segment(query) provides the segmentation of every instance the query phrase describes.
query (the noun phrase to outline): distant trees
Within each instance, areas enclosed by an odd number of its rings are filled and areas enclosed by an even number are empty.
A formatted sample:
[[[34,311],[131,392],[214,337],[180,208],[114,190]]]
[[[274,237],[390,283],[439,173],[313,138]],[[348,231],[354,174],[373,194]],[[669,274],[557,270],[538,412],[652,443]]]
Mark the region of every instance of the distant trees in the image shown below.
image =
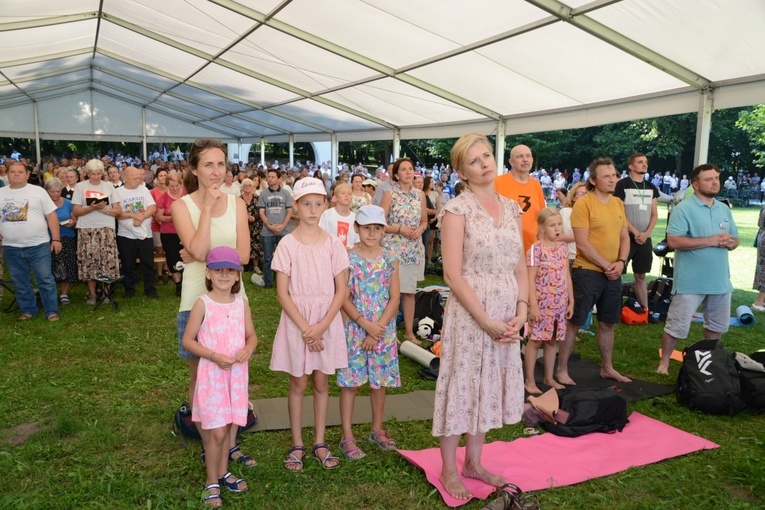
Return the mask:
[[[636,151],[649,155],[652,171],[674,171],[680,174],[688,174],[692,168],[696,134],[696,114],[689,113],[578,129],[553,131],[507,136],[505,140],[506,166],[510,148],[518,144],[525,144],[533,149],[536,167],[568,169],[583,168],[595,157],[605,155],[613,158],[619,170],[626,169],[627,158]],[[765,105],[719,110],[713,113],[708,161],[716,164],[724,170],[751,172],[765,166]],[[140,156],[141,148],[139,143],[84,141],[41,140],[41,152],[43,156],[101,155],[110,152]],[[363,142],[343,142],[339,144],[339,160],[351,164],[379,165],[391,161],[392,141],[384,140]],[[401,140],[401,153],[426,166],[431,166],[435,163],[449,163],[449,152],[457,138]],[[34,158],[35,142],[31,139],[0,138],[0,154],[10,155],[17,148],[24,156]],[[267,144],[267,156],[283,160],[289,153],[287,143]],[[313,150],[309,143],[296,143],[294,148],[296,159],[313,160]],[[149,144],[148,149],[151,154],[159,144]],[[494,143],[496,137],[490,136],[490,140]]]

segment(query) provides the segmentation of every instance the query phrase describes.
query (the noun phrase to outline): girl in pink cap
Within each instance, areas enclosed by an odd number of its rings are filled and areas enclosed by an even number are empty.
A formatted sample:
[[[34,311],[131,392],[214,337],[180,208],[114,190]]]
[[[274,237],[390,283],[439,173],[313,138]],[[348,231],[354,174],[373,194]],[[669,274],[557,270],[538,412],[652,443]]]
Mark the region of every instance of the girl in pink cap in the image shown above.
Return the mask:
[[[225,486],[230,492],[243,492],[247,490],[246,481],[238,479],[228,471],[228,442],[233,424],[245,427],[248,410],[248,363],[258,342],[249,307],[239,293],[242,269],[237,251],[229,247],[222,246],[211,249],[207,258],[205,280],[208,293],[200,297],[192,307],[183,338],[183,347],[200,358],[197,374],[192,415],[192,420],[210,433],[203,435],[206,457],[205,461],[207,477],[203,498],[205,504],[216,507],[221,507],[221,485]]]

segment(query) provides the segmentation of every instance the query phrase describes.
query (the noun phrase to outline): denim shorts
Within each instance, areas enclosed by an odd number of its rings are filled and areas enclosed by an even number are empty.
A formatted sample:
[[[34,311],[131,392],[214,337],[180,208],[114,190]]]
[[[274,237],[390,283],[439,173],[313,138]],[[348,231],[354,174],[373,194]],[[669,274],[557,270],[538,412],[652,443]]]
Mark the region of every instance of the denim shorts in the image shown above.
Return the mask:
[[[179,311],[177,318],[177,325],[178,347],[178,354],[180,358],[189,359],[199,359],[199,357],[190,352],[183,347],[183,338],[190,315],[190,311]]]

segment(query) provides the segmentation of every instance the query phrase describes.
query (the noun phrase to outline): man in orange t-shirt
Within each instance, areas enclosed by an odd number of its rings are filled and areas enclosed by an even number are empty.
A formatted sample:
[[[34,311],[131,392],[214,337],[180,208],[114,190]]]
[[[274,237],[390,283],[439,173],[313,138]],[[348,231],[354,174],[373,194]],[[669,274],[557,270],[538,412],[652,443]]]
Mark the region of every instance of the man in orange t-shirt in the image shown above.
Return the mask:
[[[507,173],[496,178],[494,183],[495,189],[498,193],[518,203],[522,212],[522,228],[525,253],[537,239],[538,227],[537,219],[539,211],[547,206],[540,183],[535,178],[531,177],[530,172],[533,165],[533,157],[530,148],[524,145],[517,145],[511,149],[509,160],[511,170]]]

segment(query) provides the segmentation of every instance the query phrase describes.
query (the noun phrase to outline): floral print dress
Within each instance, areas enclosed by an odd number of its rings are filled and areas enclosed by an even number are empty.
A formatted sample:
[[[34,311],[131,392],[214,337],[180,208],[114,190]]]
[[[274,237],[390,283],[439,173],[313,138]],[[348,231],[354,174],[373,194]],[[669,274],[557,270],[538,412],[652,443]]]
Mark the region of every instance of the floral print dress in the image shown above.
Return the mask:
[[[387,220],[389,225],[397,225],[415,228],[419,227],[422,215],[422,191],[412,188],[405,193],[397,182],[391,190],[391,204]],[[387,233],[385,237],[385,246],[390,254],[397,257],[402,265],[416,265],[424,263],[425,252],[421,237],[410,239],[402,235]]]
[[[337,385],[343,387],[358,387],[368,381],[371,389],[400,387],[400,381],[395,318],[389,322],[384,335],[371,351],[364,351],[361,346],[368,333],[359,325],[348,317],[345,324],[348,353],[348,368],[337,370]],[[349,256],[350,262],[350,275],[349,284],[352,303],[366,320],[377,321],[383,313],[389,301],[391,280],[398,277],[394,272],[394,258],[388,257],[381,252],[379,256],[371,260],[363,258],[356,252],[351,252]]]
[[[247,216],[254,216],[255,220],[254,222],[248,222],[249,231],[251,239],[250,248],[250,258],[254,260],[257,266],[258,261],[263,259],[264,253],[261,241],[261,233],[263,226],[262,219],[260,218],[259,211],[257,207],[258,197],[254,195],[248,204],[246,201]]]
[[[448,436],[481,433],[520,421],[524,398],[524,391],[519,342],[508,343],[495,341],[482,329],[453,293],[447,302],[444,315],[439,376],[437,381],[432,432],[434,436]],[[515,202],[499,196],[502,207],[502,220],[500,226],[496,225],[492,217],[481,207],[473,193],[468,189],[447,203],[439,215],[439,225],[446,211],[464,217],[466,226],[464,234],[462,276],[474,292],[480,304],[492,319],[508,322],[515,316],[518,294],[518,285],[514,272],[517,264],[523,264],[523,243],[519,229],[521,210]]]
[[[565,316],[568,303],[568,292],[566,272],[568,265],[568,247],[566,243],[560,242],[556,243],[555,247],[551,247],[539,241],[531,245],[526,258],[527,267],[538,267],[535,283],[536,297],[540,314],[540,320],[533,325],[530,336],[531,340],[546,341],[554,340],[559,342],[564,338],[566,326],[566,320]]]

